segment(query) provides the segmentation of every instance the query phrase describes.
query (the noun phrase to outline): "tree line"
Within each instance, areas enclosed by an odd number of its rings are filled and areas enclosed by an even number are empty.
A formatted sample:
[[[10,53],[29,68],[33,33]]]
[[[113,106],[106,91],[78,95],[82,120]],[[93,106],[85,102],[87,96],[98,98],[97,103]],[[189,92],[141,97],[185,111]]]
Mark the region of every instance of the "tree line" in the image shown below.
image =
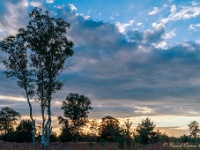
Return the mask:
[[[91,144],[95,142],[104,143],[113,142],[118,143],[119,148],[123,149],[125,147],[133,147],[137,143],[144,145],[159,143],[172,142],[185,143],[187,142],[196,144],[200,142],[200,139],[198,135],[199,130],[199,126],[198,122],[194,121],[190,122],[188,126],[190,132],[190,136],[185,135],[178,137],[169,137],[168,135],[155,130],[156,125],[148,118],[144,119],[137,126],[134,131],[132,127],[133,122],[128,119],[121,125],[118,119],[111,116],[106,116],[102,118],[100,123],[96,120],[90,120],[89,122],[88,116],[89,110],[92,109],[91,105],[91,101],[85,96],[74,93],[70,93],[63,102],[61,109],[63,110],[63,116],[58,116],[58,121],[62,126],[60,135],[58,135],[54,132],[52,132],[49,138],[49,142],[88,142]],[[14,130],[14,125],[16,125],[16,121],[21,117],[20,113],[9,107],[5,107],[0,110],[0,130],[1,134],[0,139],[4,141],[15,142],[32,142],[32,137],[33,125],[31,120],[21,120]],[[41,141],[42,136],[38,127],[38,131],[36,135],[36,141]],[[84,134],[83,127],[87,126],[88,132]]]

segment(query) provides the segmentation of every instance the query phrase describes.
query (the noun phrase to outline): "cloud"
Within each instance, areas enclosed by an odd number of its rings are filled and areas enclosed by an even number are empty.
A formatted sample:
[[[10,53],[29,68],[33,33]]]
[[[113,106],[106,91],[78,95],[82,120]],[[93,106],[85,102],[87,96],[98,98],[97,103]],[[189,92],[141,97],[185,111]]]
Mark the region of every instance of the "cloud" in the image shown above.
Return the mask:
[[[134,22],[134,20],[131,20],[127,23],[123,23],[117,22],[116,25],[119,29],[120,32],[123,33],[125,32],[123,31],[125,31],[127,27],[132,26]]]
[[[77,9],[73,4],[69,4],[71,10],[73,11],[77,11]]]
[[[119,23],[118,26],[114,24],[94,20],[91,18],[86,18],[82,15],[76,13],[74,8],[68,4],[61,7],[54,7],[53,10],[57,16],[61,17],[67,20],[71,26],[67,34],[76,46],[74,47],[75,55],[69,60],[76,64],[64,72],[59,78],[68,81],[63,88],[64,89],[53,96],[57,102],[57,106],[54,102],[53,108],[56,114],[60,113],[60,103],[71,92],[75,92],[86,95],[91,99],[94,109],[91,113],[91,117],[101,117],[108,114],[124,117],[137,116],[154,116],[159,114],[164,115],[185,115],[199,114],[198,108],[200,85],[200,73],[199,69],[200,57],[199,44],[192,42],[182,42],[170,47],[165,47],[165,40],[175,36],[175,30],[168,31],[162,23],[153,25],[154,29],[141,31],[139,30],[126,30],[130,26],[135,22],[133,20],[124,24]],[[0,74],[0,78],[1,84],[0,95],[5,97],[12,96],[18,96],[23,93],[16,85],[15,81],[11,81],[2,74]],[[6,32],[9,28],[16,32],[16,29],[4,18],[2,13],[1,17],[3,18],[1,25],[5,24],[3,31]],[[24,25],[26,19],[25,14],[19,14],[16,27],[19,27],[21,21]],[[178,13],[174,5],[171,10],[172,15]],[[7,13],[12,17],[11,11],[7,10]],[[5,105],[7,99],[1,99]],[[9,4],[8,8],[12,6],[14,4]],[[13,106],[19,109],[19,105]],[[187,106],[189,100],[191,105]],[[22,11],[21,8],[17,8]]]
[[[43,4],[41,2],[37,1],[31,1],[30,4],[31,6],[35,7],[39,7]]]
[[[163,35],[163,39],[170,39],[175,36],[176,36],[175,29],[174,30],[167,32]]]
[[[198,6],[179,6],[178,9],[176,5],[172,5],[170,10],[171,14],[166,18],[161,19],[161,22],[165,24],[169,22],[181,20],[184,20],[194,18],[200,15],[200,7]]]
[[[149,15],[154,15],[158,13],[159,11],[158,7],[153,7],[153,9],[150,13],[149,11]]]
[[[143,24],[144,23],[140,22],[136,24],[138,25],[136,26],[140,26],[143,25]]]
[[[55,0],[46,0],[47,3],[54,3]]]
[[[22,27],[26,22],[27,24],[28,12],[28,8],[27,10],[28,2],[25,0],[18,0],[14,1],[15,0],[11,1],[1,1],[0,4],[0,14],[1,12],[0,18],[1,22],[0,23],[0,27],[3,33],[1,34],[0,35],[0,39],[2,39],[2,36],[13,34],[15,34],[19,27]],[[26,16],[24,15],[27,14]]]
[[[198,31],[200,28],[200,24],[191,24],[188,29],[189,30]]]

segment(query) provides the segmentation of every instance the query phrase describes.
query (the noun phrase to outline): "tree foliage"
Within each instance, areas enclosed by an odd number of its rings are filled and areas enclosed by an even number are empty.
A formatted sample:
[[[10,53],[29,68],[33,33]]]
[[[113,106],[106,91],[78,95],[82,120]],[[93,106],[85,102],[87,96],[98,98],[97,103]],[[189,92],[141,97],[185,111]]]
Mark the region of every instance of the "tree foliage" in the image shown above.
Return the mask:
[[[200,131],[199,128],[199,123],[197,121],[193,121],[191,122],[189,123],[191,124],[188,124],[189,131],[191,136],[195,138],[197,137],[197,133]]]
[[[79,132],[79,130],[88,122],[88,118],[89,110],[92,110],[91,103],[90,99],[83,95],[80,95],[76,93],[71,93],[66,97],[66,101],[63,101],[62,108],[60,108],[64,110],[64,118],[61,116],[58,117],[60,125],[61,124],[63,124],[69,126],[70,124],[70,128],[73,134],[74,134],[75,140],[76,142]]]
[[[33,129],[32,122],[29,120],[21,120],[20,124],[17,126],[16,131],[16,136],[15,134],[16,138],[16,142],[31,142],[32,140],[32,133]]]
[[[121,136],[120,135],[120,131],[119,120],[111,116],[104,116],[106,117],[102,118],[102,121],[99,128],[99,134],[100,138],[106,141],[111,142],[115,142],[117,141],[117,137]]]
[[[51,108],[52,94],[61,89],[62,83],[58,78],[63,69],[64,69],[65,61],[68,57],[72,56],[73,52],[72,47],[73,47],[73,43],[67,39],[66,34],[67,29],[71,25],[62,19],[58,18],[50,17],[48,12],[42,13],[42,11],[35,8],[30,15],[30,20],[26,30],[27,34],[26,39],[28,43],[28,48],[30,48],[32,52],[30,56],[31,61],[31,65],[34,67],[34,71],[36,76],[36,92],[39,101],[41,105],[42,119],[42,144],[46,147],[48,144],[51,133],[52,132],[51,128]],[[47,120],[45,120],[45,109],[47,109]]]
[[[153,131],[155,127],[155,124],[148,118],[147,118],[143,120],[142,121],[140,124],[139,123],[136,129],[137,134],[135,138],[136,138],[136,140],[142,144],[147,144],[155,142],[157,142],[153,140],[157,138],[154,137],[156,137],[156,133],[157,132]]]
[[[21,27],[18,31],[18,34],[15,36],[9,36],[2,41],[0,43],[1,50],[2,50],[7,53],[7,58],[3,59],[2,61],[6,69],[5,73],[8,78],[16,79],[19,87],[25,90],[25,93],[27,101],[29,106],[30,114],[30,118],[32,122],[33,129],[32,134],[33,132],[32,139],[34,144],[35,142],[35,136],[36,132],[35,125],[35,120],[33,119],[32,106],[30,99],[33,97],[34,93],[33,75],[33,71],[30,66],[29,68],[28,58],[27,47],[25,43],[26,43],[26,34],[24,29],[22,28]]]
[[[4,134],[7,134],[8,132],[13,130],[13,125],[17,123],[16,122],[18,119],[19,118],[21,117],[20,113],[15,111],[14,109],[7,107],[5,107],[1,109],[0,114],[0,130],[4,132]]]
[[[34,121],[32,117],[32,106],[30,102],[30,98],[35,94],[34,100],[35,99],[40,102],[42,117],[42,142],[43,147],[47,147],[52,130],[51,121],[51,114],[52,116],[51,107],[52,97],[54,93],[61,89],[63,82],[58,79],[58,78],[62,71],[65,67],[65,62],[67,58],[73,55],[73,42],[69,41],[66,36],[67,29],[71,26],[61,18],[55,18],[50,16],[48,11],[44,12],[40,9],[34,8],[29,16],[30,20],[26,28],[19,28],[17,36],[10,36],[6,38],[0,42],[0,48],[8,54],[8,60],[2,60],[7,70],[6,72],[8,77],[16,78],[18,84],[21,88],[25,89],[27,99],[30,109],[30,117],[34,126]],[[47,118],[45,118],[45,113],[47,114]]]

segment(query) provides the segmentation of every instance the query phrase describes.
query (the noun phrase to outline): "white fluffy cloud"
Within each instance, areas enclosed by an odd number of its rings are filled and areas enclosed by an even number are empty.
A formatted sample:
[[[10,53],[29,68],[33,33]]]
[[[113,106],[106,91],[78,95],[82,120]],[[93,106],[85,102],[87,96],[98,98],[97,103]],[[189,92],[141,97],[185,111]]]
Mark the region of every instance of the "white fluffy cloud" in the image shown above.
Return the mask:
[[[194,18],[200,15],[200,7],[198,6],[179,6],[178,9],[176,5],[172,5],[170,11],[171,13],[168,17],[161,19],[161,22],[164,23],[164,24],[169,22],[172,21],[184,20],[187,19]]]
[[[117,22],[116,25],[119,29],[120,32],[123,33],[125,32],[126,28],[133,25],[134,21],[135,20],[131,20],[127,23],[123,23]]]
[[[200,24],[191,24],[188,29],[190,30],[197,31],[200,29]]]
[[[148,13],[150,14],[148,15],[154,15],[158,13],[159,11],[158,7],[154,7],[152,11]]]

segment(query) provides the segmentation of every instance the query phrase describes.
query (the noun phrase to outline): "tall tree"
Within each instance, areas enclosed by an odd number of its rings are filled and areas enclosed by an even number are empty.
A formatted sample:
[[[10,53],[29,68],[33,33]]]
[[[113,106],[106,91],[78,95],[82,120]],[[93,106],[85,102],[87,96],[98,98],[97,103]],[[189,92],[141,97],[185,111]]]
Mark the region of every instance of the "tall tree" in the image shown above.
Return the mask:
[[[21,28],[18,33],[11,42],[11,44],[6,45],[6,42],[0,45],[5,51],[9,49],[10,45],[13,46],[12,51],[17,49],[20,54],[21,50],[24,55],[22,58],[15,60],[11,59],[10,61],[18,66],[16,70],[12,68],[6,68],[10,71],[16,71],[20,76],[14,74],[13,77],[17,77],[21,83],[21,79],[22,69],[26,72],[23,79],[28,81],[22,83],[26,86],[22,86],[27,92],[27,96],[31,96],[29,92],[33,84],[35,88],[34,92],[37,97],[36,97],[40,103],[42,116],[42,136],[41,141],[42,147],[47,147],[49,142],[49,138],[51,134],[52,130],[51,121],[51,114],[52,116],[51,107],[52,97],[54,93],[61,89],[63,83],[58,78],[62,71],[65,67],[65,62],[67,58],[73,55],[73,42],[69,41],[66,36],[66,32],[70,25],[65,21],[61,18],[57,18],[51,17],[47,11],[43,13],[41,9],[34,8],[29,16],[30,20],[26,28]],[[45,113],[47,113],[47,120],[45,117]],[[23,62],[21,67],[18,67],[21,63]],[[14,53],[14,57],[18,53]],[[29,75],[33,75],[30,79]],[[31,70],[31,74],[30,73],[28,70]],[[13,39],[13,36],[9,37]],[[26,60],[26,55],[28,57]]]
[[[7,57],[4,59],[2,59],[3,64],[4,64],[6,69],[8,69],[5,72],[8,78],[13,78],[17,80],[17,83],[19,87],[25,90],[25,93],[26,99],[28,103],[30,115],[30,118],[32,122],[33,131],[32,132],[32,141],[34,145],[35,143],[35,136],[36,134],[35,121],[33,118],[32,105],[30,101],[34,94],[33,74],[33,71],[29,66],[27,50],[25,39],[25,31],[22,27],[18,30],[18,34],[15,36],[9,36],[2,41],[0,43],[0,49],[7,53]]]
[[[19,118],[21,117],[20,113],[15,111],[14,109],[7,107],[5,107],[1,109],[0,114],[0,129],[4,131],[5,135],[6,134],[11,130],[13,129],[13,125],[17,123],[16,122],[18,119]]]
[[[66,119],[61,116],[58,117],[60,123],[65,123],[66,125],[66,120],[69,120],[71,127],[72,130],[74,134],[74,141],[75,143],[78,139],[79,132],[80,128],[84,126],[88,121],[88,114],[90,109],[92,109],[91,104],[91,103],[90,99],[84,96],[85,95],[80,95],[76,93],[71,93],[66,97],[66,101],[63,101],[62,109],[64,110],[64,117],[66,117]]]
[[[28,43],[28,48],[30,48],[32,52],[30,56],[32,64],[31,65],[35,68],[36,82],[36,93],[38,96],[41,105],[42,119],[42,146],[47,147],[49,142],[49,138],[51,134],[52,130],[51,123],[51,114],[52,116],[51,107],[52,96],[56,91],[60,90],[63,84],[58,78],[60,74],[64,68],[65,62],[68,57],[72,56],[73,52],[72,47],[73,47],[73,43],[67,39],[66,34],[67,29],[71,25],[62,19],[58,18],[50,17],[48,12],[42,13],[42,11],[35,8],[30,15],[30,20],[26,30],[27,34],[26,38]],[[45,110],[47,107],[47,120],[45,120]]]
[[[193,138],[196,139],[197,135],[197,134],[200,130],[199,127],[199,123],[197,121],[193,121],[191,122],[189,123],[191,124],[188,124],[189,129],[191,136],[195,137]]]

